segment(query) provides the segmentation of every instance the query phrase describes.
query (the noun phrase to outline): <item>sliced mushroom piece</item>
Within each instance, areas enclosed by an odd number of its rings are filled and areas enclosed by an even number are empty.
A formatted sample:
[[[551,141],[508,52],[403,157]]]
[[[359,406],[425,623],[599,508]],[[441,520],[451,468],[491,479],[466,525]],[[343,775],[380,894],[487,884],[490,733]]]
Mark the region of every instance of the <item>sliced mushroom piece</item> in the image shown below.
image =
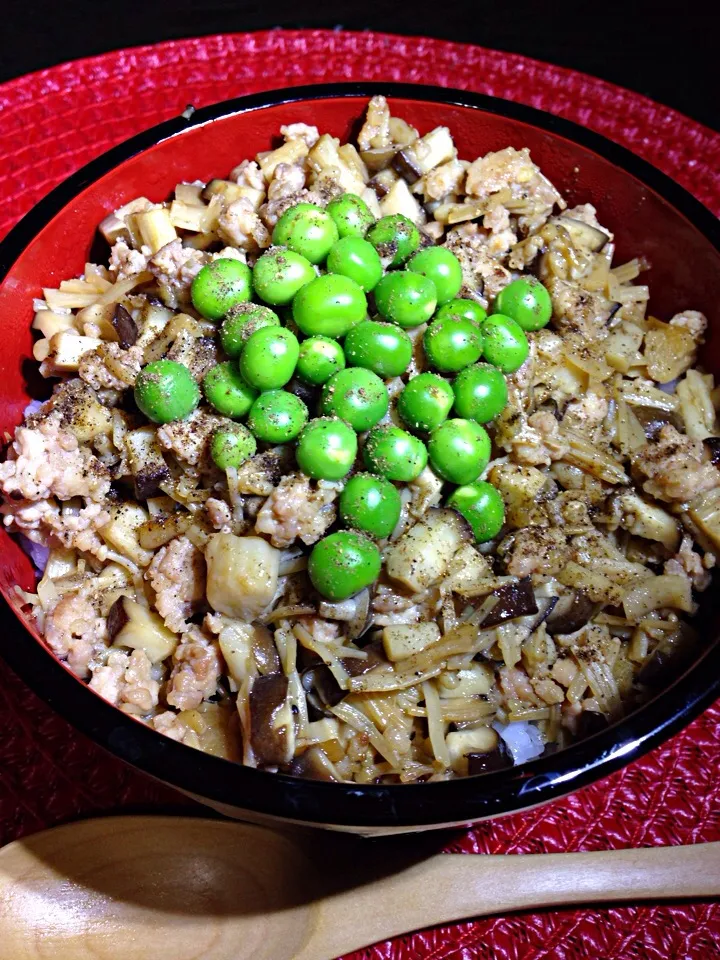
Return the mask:
[[[353,641],[359,638],[370,627],[370,591],[366,589],[353,597],[338,603],[321,602],[318,611],[321,616],[331,620],[346,622],[348,626],[346,635],[348,639]]]
[[[580,591],[571,591],[559,597],[552,611],[546,621],[547,632],[552,635],[573,633],[585,626],[593,616],[596,609],[596,604]]]
[[[352,677],[359,676],[372,670],[380,664],[386,664],[386,661],[382,654],[382,644],[373,642],[364,647],[362,652],[367,655],[364,657],[349,657],[351,656],[340,657],[340,661],[347,673]]]
[[[125,445],[130,467],[135,483],[136,499],[143,500],[156,496],[160,490],[161,485],[170,479],[170,472],[157,439],[155,427],[143,427],[128,432],[125,437]]]
[[[380,171],[369,181],[368,185],[374,192],[376,196],[380,200],[386,196],[394,184],[398,179],[398,175],[390,167]]]
[[[419,165],[415,156],[411,148],[406,148],[397,152],[392,161],[392,166],[397,173],[410,184],[416,183],[423,175],[423,171]]]
[[[272,634],[266,627],[259,624],[253,624],[251,628],[252,640],[251,646],[254,660],[260,675],[268,675],[280,672],[281,667],[280,658]]]
[[[592,711],[584,710],[578,718],[576,728],[576,735],[577,739],[585,739],[606,729],[609,725],[609,720],[605,715],[596,711]]]
[[[305,779],[312,779],[330,782],[337,782],[338,778],[335,771],[325,753],[317,747],[311,747],[300,756],[293,759],[286,771],[289,775]]]
[[[452,159],[457,155],[449,129],[441,126],[436,128],[407,146],[397,154],[393,162],[394,169],[409,183],[414,183],[422,176],[439,165]]]
[[[354,641],[362,637],[364,633],[368,630],[371,624],[370,590],[365,590],[356,596],[355,613],[353,617],[348,623],[348,629],[347,636],[349,640]]]
[[[530,576],[519,581],[505,584],[494,591],[493,596],[497,599],[495,604],[482,622],[482,629],[496,626],[508,620],[531,615],[539,612]]]
[[[370,173],[374,173],[382,170],[388,167],[395,155],[396,146],[388,146],[373,148],[361,152],[360,157]]]
[[[138,336],[138,327],[129,311],[121,304],[116,304],[111,320],[112,325],[118,336],[119,343],[122,349],[128,349],[136,343]]]
[[[720,437],[708,437],[703,441],[708,451],[710,457],[710,461],[715,465],[720,464]]]
[[[581,249],[596,253],[601,251],[609,241],[610,237],[606,232],[589,224],[584,221],[566,216],[560,216],[554,221],[566,229],[574,244]]]
[[[532,631],[536,630],[550,616],[556,605],[558,598],[554,596],[549,597],[536,597],[536,602],[539,609],[536,614],[521,618],[520,622]]]
[[[698,637],[694,630],[687,624],[682,624],[680,634],[661,642],[647,659],[636,677],[636,683],[653,691],[662,690],[671,685],[697,657]]]
[[[330,717],[334,716],[330,709],[342,700],[346,694],[340,687],[327,665],[319,663],[304,670],[301,675],[301,682],[306,694],[310,719],[315,720],[325,716]]]
[[[638,405],[633,407],[632,411],[642,427],[647,439],[655,439],[661,428],[666,425],[671,425],[679,429],[684,433],[684,429],[677,415],[671,411],[663,411],[650,407]]]
[[[499,738],[496,748],[488,752],[473,752],[466,755],[468,767],[467,772],[469,776],[474,776],[506,769],[513,766],[513,762],[511,757],[503,740]]]
[[[294,754],[295,742],[294,724],[288,698],[288,679],[284,674],[278,673],[259,677],[253,682],[249,699],[250,723],[250,739],[252,748],[259,766],[273,766],[289,763]]]

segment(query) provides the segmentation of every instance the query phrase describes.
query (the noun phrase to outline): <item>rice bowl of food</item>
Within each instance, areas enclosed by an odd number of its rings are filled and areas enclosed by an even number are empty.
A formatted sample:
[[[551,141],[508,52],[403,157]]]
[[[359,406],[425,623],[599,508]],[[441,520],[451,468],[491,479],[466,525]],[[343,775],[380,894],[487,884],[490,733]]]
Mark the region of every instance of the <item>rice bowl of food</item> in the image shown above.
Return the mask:
[[[43,203],[2,245],[0,302],[19,346],[6,357],[6,456],[0,467],[5,549],[2,592],[30,633],[9,630],[1,651],[35,689],[102,744],[153,775],[234,815],[277,817],[370,833],[464,822],[540,803],[608,772],[669,734],[715,696],[712,578],[720,546],[720,445],[711,333],[720,286],[716,222],[703,208],[651,168],[593,134],[516,105],[461,93],[391,86],[272,93],[179,118],[112,152]],[[31,357],[43,383],[31,398],[19,361]]]

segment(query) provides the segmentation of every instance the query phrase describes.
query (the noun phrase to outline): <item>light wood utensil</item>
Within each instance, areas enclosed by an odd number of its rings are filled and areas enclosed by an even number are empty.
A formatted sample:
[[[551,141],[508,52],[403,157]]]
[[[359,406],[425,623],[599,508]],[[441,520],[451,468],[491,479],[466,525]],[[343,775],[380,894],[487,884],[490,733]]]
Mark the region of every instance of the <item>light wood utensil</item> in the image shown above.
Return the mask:
[[[447,838],[431,835],[375,840],[315,834],[289,836],[258,827],[208,819],[122,816],[89,820],[55,828],[10,844],[0,851],[0,960],[328,960],[368,944],[417,929],[479,915],[560,904],[712,896],[720,895],[720,843],[593,853],[522,855],[427,855]]]

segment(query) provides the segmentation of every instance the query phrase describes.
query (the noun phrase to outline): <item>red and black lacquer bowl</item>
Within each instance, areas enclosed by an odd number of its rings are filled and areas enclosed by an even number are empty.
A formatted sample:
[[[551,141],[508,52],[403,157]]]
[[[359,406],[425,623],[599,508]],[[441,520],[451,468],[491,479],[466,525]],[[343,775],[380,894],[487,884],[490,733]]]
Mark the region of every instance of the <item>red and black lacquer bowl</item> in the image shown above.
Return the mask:
[[[720,374],[720,225],[710,213],[679,186],[630,152],[577,125],[517,104],[475,94],[430,87],[384,84],[339,84],[275,91],[218,104],[158,125],[90,163],[42,201],[0,245],[0,317],[3,325],[0,358],[0,432],[13,431],[29,399],[28,379],[33,368],[31,348],[32,300],[42,289],[81,272],[97,238],[96,227],[107,213],[140,194],[158,202],[168,197],[177,182],[226,175],[237,162],[269,147],[283,123],[303,121],[345,139],[356,127],[370,95],[385,93],[394,111],[424,132],[439,124],[450,126],[462,157],[471,158],[506,146],[529,147],[533,158],[572,204],[591,201],[616,237],[618,261],[640,255],[650,260],[651,313],[666,318],[685,307],[702,310],[711,318],[711,329],[703,360],[707,368]],[[467,823],[538,805],[590,783],[645,753],[686,724],[720,693],[720,622],[716,589],[706,592],[699,617],[703,652],[651,702],[623,721],[569,748],[506,771],[442,783],[390,786],[323,783],[261,772],[205,754],[166,738],[102,700],[52,655],[24,613],[14,587],[33,588],[32,566],[16,542],[1,532],[0,587],[8,603],[0,631],[0,652],[29,686],[84,733],[123,760],[229,815],[251,819],[302,823],[372,835]]]

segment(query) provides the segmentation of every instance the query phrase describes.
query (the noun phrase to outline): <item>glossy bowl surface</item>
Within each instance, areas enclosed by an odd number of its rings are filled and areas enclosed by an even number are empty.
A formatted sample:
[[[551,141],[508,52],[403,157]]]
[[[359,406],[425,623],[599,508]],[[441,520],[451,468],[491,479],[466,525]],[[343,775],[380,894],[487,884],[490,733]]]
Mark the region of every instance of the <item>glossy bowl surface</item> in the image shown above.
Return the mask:
[[[449,125],[461,155],[469,159],[506,146],[529,147],[534,160],[572,204],[590,202],[598,208],[600,221],[616,233],[617,261],[644,255],[653,267],[646,275],[652,294],[650,312],[664,319],[687,307],[704,311],[712,322],[703,360],[707,368],[720,375],[720,228],[716,219],[682,188],[630,152],[577,125],[518,104],[460,91],[398,84],[336,84],[268,92],[218,104],[158,125],[93,161],[46,197],[0,244],[0,311],[4,339],[0,355],[0,431],[12,431],[39,385],[31,350],[32,299],[44,288],[79,273],[97,249],[97,225],[108,212],[139,195],[163,201],[178,182],[226,175],[240,160],[270,147],[282,124],[303,121],[345,139],[356,130],[369,96],[382,92],[390,98],[392,111],[425,132],[438,124]],[[0,588],[15,616],[6,611],[0,638],[0,653],[29,686],[89,737],[129,763],[231,816],[322,826],[371,835],[468,823],[538,805],[596,780],[646,752],[686,724],[720,693],[720,653],[717,590],[709,590],[703,599],[700,619],[704,655],[652,702],[609,729],[567,749],[504,772],[442,783],[396,786],[330,784],[265,773],[201,753],[162,736],[101,699],[54,657],[25,615],[15,585],[31,590],[34,582],[31,564],[16,542],[1,531]]]

